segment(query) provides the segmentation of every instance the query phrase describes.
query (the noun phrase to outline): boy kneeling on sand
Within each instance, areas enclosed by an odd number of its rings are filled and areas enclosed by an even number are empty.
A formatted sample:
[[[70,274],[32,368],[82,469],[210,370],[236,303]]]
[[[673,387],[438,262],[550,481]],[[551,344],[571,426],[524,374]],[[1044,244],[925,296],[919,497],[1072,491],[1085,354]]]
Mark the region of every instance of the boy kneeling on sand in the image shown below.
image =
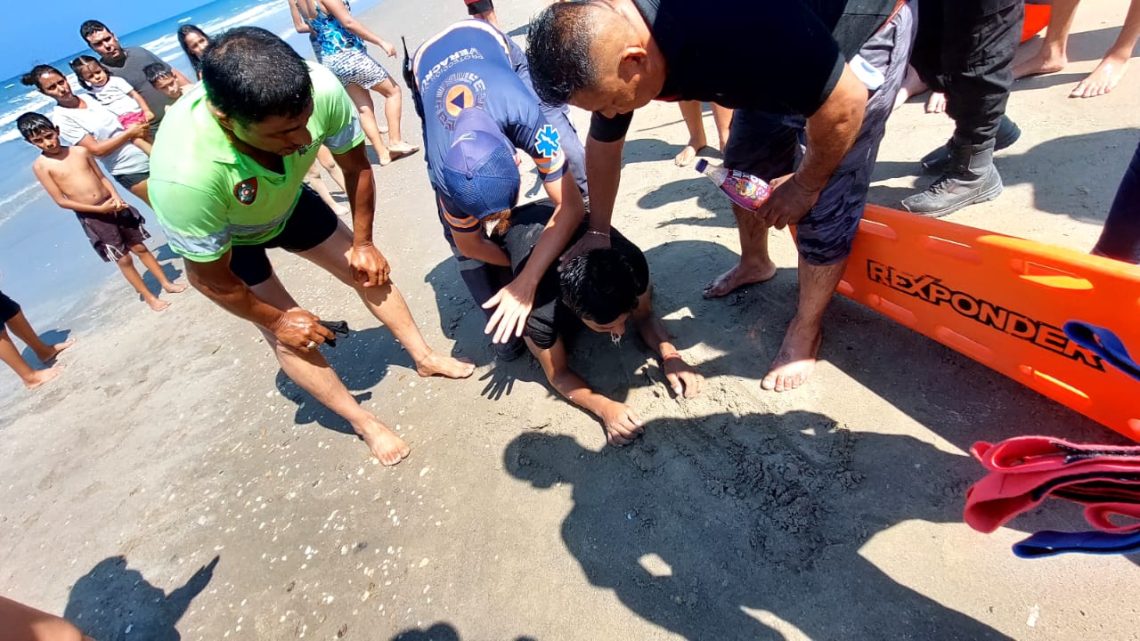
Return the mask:
[[[80,146],[70,147],[61,144],[58,128],[47,117],[30,111],[18,117],[16,126],[25,140],[41,149],[42,155],[32,164],[35,176],[58,206],[74,211],[97,254],[106,262],[115,261],[125,278],[154,311],[164,311],[170,304],[152,295],[136,269],[131,255],[135,253],[167,293],[179,293],[186,289],[186,284],[175,284],[168,280],[157,260],[143,243],[150,236],[143,225],[144,219],[136,210],[125,203],[87,150]]]
[[[608,443],[624,446],[643,432],[641,420],[632,408],[596,392],[570,367],[563,336],[584,326],[595,332],[610,334],[615,342],[623,336],[631,320],[645,344],[655,351],[669,385],[678,397],[692,398],[699,394],[702,378],[684,359],[670,340],[669,334],[653,310],[648,264],[641,250],[611,227],[609,248],[593,250],[567,261],[559,271],[557,263],[549,268],[537,287],[533,308],[527,320],[523,335],[529,348],[542,367],[550,384],[571,402],[594,415],[602,422]],[[501,246],[510,259],[512,272],[517,275],[526,265],[555,208],[548,200],[515,207],[508,219],[498,222],[489,237]],[[569,241],[571,245],[588,232],[584,222]]]

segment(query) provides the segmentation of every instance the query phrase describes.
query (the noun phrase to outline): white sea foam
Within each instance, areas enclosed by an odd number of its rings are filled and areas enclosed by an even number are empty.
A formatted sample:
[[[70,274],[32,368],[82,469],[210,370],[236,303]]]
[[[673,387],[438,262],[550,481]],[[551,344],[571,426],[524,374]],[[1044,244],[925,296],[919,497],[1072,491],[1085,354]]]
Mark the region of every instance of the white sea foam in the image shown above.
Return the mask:
[[[29,205],[39,199],[43,194],[42,189],[38,182],[32,182],[19,190],[4,197],[0,202],[0,227]]]

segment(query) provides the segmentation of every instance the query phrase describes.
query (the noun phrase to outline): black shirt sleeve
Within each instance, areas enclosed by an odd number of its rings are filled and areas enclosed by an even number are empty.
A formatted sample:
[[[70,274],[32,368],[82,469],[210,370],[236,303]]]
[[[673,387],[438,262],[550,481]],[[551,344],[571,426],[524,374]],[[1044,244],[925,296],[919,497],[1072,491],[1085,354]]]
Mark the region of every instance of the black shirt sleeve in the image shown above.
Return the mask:
[[[600,113],[595,112],[592,116],[589,133],[590,137],[601,142],[609,143],[621,140],[626,136],[633,117],[633,112],[618,115],[612,118],[608,118]]]

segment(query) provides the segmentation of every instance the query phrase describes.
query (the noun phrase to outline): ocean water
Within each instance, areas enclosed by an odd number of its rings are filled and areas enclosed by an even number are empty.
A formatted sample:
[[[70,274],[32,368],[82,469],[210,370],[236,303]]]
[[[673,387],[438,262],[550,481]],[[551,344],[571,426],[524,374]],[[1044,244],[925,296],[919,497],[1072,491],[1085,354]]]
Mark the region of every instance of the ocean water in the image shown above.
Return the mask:
[[[0,257],[0,290],[20,302],[33,325],[42,330],[55,326],[68,326],[68,319],[93,300],[101,290],[120,285],[123,304],[135,304],[134,297],[114,264],[104,263],[93,252],[73,214],[56,206],[40,187],[30,168],[39,151],[21,139],[13,123],[26,110],[49,114],[55,102],[12,78],[0,81]],[[118,34],[124,46],[143,46],[192,78],[190,65],[176,40],[178,26],[191,22],[212,35],[236,26],[251,25],[263,27],[281,36],[308,59],[313,57],[307,38],[294,32],[286,0],[218,0],[129,34]],[[119,188],[120,193],[138,207],[148,221],[152,249],[165,243],[152,212],[123,189]],[[68,71],[66,61],[82,53],[90,54],[90,50],[76,50],[50,65]],[[380,0],[357,0],[352,7],[357,16]],[[81,90],[71,75],[72,89]]]

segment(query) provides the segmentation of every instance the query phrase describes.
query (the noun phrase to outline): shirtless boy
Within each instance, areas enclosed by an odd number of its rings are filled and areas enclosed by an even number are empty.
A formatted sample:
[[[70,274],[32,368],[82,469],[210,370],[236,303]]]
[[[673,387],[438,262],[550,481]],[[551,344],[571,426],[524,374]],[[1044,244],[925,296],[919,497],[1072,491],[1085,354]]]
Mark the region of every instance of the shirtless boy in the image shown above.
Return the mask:
[[[186,285],[173,283],[165,275],[157,260],[144,244],[149,235],[137,210],[125,203],[87,150],[81,147],[68,147],[61,144],[57,127],[46,116],[31,112],[20,115],[16,125],[26,141],[41,149],[42,154],[33,164],[33,173],[59,207],[74,211],[98,255],[106,262],[114,261],[126,279],[153,311],[163,311],[170,305],[150,293],[130,256],[135,253],[167,293],[178,293],[186,290]]]

